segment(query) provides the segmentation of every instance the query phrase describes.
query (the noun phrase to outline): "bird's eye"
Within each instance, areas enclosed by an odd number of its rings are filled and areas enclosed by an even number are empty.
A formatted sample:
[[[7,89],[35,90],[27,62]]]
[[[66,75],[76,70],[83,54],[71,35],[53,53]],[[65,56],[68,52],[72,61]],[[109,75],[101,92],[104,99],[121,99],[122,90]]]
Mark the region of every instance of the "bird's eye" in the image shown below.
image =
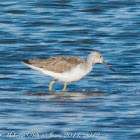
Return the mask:
[[[100,57],[101,59],[101,56]]]

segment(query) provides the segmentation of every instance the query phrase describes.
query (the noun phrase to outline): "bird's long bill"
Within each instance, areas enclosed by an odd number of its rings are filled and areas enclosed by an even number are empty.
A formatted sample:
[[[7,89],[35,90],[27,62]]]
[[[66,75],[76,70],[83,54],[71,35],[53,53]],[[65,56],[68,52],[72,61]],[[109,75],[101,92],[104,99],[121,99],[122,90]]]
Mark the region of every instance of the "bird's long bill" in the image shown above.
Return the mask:
[[[104,64],[106,67],[114,72],[117,72],[109,66],[103,61],[102,64]]]

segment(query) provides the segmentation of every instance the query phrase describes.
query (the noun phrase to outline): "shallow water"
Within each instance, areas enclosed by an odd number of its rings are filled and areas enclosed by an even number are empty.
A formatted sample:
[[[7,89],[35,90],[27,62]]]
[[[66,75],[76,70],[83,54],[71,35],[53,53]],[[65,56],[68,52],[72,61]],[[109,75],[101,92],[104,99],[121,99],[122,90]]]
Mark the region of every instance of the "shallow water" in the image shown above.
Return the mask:
[[[107,140],[111,139],[115,140],[124,139],[131,140],[140,138],[140,70],[139,72],[140,58],[140,2],[137,0],[127,0],[123,1],[119,0],[96,1],[96,0],[81,1],[67,0],[36,0],[32,1],[28,0],[1,0],[0,5],[0,83],[0,139],[42,139],[92,139]],[[52,79],[42,74],[27,67],[21,63],[22,60],[34,58],[48,58],[52,56],[79,56],[85,58],[92,50],[97,50],[102,53],[106,62],[118,72],[114,73],[101,64],[96,65],[91,73],[81,80],[68,85],[66,94],[62,93],[63,83],[55,83],[53,87],[53,92],[48,92],[48,86]]]

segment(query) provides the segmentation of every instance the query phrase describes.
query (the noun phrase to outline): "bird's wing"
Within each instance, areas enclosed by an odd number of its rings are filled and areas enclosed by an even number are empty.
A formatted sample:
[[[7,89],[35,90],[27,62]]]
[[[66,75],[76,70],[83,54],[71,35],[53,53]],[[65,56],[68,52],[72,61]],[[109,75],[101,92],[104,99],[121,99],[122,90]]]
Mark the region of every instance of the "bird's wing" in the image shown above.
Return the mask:
[[[52,72],[62,73],[68,71],[72,68],[76,66],[77,65],[82,64],[80,63],[85,63],[85,60],[79,57],[53,57],[49,59],[41,59],[33,60],[29,60],[25,62],[24,63],[35,66],[41,68],[45,70],[54,71]]]

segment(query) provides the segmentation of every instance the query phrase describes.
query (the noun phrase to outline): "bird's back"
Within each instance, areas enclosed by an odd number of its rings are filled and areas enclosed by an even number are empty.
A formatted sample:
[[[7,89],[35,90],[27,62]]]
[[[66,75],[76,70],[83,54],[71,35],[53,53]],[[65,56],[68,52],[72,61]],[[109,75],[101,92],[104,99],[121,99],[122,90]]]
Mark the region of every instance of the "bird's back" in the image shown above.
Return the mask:
[[[79,57],[65,57],[62,56],[58,57],[53,57],[49,59],[39,59],[24,61],[22,62],[28,65],[31,65],[42,69],[47,70],[58,73],[62,73],[68,71],[74,67],[82,63],[85,63],[85,60]]]

